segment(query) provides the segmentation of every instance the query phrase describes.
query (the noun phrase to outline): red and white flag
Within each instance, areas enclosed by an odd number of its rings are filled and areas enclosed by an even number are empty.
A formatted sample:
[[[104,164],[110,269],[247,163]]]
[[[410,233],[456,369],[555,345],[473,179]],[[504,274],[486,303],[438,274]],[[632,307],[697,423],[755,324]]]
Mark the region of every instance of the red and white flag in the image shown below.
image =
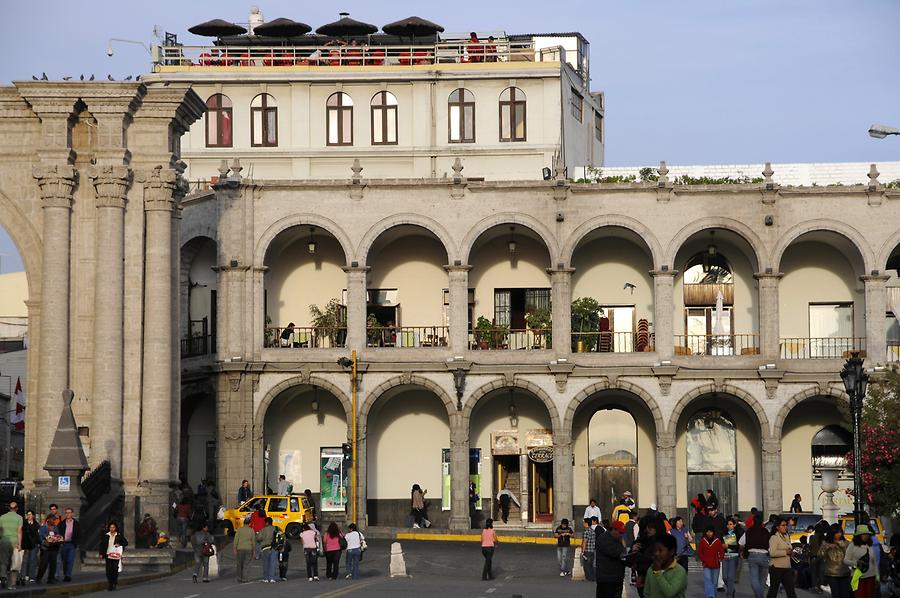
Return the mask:
[[[15,426],[15,431],[24,431],[25,425],[25,399],[20,378],[17,379],[14,396],[15,398],[15,412],[10,420]]]

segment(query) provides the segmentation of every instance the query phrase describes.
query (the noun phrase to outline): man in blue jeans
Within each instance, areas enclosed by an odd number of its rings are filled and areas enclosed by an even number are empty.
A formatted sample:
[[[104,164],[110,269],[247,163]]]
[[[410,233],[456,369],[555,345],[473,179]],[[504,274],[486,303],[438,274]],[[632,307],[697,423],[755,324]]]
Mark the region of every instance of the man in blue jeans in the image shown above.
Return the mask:
[[[739,541],[739,545],[746,551],[750,580],[754,598],[763,598],[766,588],[765,584],[769,566],[769,542],[770,534],[762,524],[762,514],[758,513],[749,523],[749,527]]]
[[[60,556],[62,562],[64,579],[63,581],[68,582],[72,580],[72,573],[76,557],[80,531],[80,524],[74,517],[74,511],[70,508],[65,508],[65,517],[60,523],[58,527],[59,533],[63,538],[63,543],[61,547]]]

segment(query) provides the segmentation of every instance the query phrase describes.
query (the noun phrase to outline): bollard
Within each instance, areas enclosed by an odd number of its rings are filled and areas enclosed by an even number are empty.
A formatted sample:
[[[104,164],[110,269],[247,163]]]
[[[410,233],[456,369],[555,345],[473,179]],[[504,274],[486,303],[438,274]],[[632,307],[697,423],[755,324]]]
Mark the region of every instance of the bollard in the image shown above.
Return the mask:
[[[406,565],[401,546],[399,542],[395,542],[391,545],[390,568],[390,577],[407,577]]]
[[[576,547],[574,551],[574,560],[572,568],[572,573],[571,577],[573,581],[581,581],[585,580],[585,575],[583,567],[582,551],[581,547]]]

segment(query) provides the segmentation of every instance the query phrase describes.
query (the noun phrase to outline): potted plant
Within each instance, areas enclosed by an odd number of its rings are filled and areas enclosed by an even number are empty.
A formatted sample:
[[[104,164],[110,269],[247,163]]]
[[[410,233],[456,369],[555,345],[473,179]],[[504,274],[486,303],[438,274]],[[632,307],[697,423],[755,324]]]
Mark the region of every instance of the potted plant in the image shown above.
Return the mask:
[[[366,321],[367,341],[368,346],[373,347],[382,346],[382,328],[383,326],[374,314],[369,314]]]
[[[492,325],[490,336],[491,337],[490,344],[491,348],[494,349],[506,348],[508,346],[509,328],[507,325]]]
[[[572,351],[576,352],[593,351],[596,346],[598,338],[596,334],[583,334],[587,333],[595,333],[599,331],[600,319],[604,312],[598,301],[591,297],[582,297],[572,301],[571,312],[571,325],[573,333]]]
[[[493,327],[492,322],[483,316],[479,316],[476,322],[475,328],[473,332],[474,339],[479,349],[484,350],[488,349],[491,333]]]
[[[551,347],[552,310],[548,308],[536,308],[530,305],[526,312],[525,317],[526,325],[530,328],[534,336],[534,345],[541,346],[542,339],[546,338],[547,349]]]
[[[339,335],[343,335],[346,328],[346,312],[343,306],[338,299],[334,298],[328,301],[323,309],[314,304],[309,306],[311,321],[311,325],[314,329],[315,341],[318,341],[319,337],[328,338],[331,347],[338,346],[337,340]],[[311,341],[309,346],[318,346],[320,343]]]
[[[265,319],[265,331],[264,335],[265,339],[265,347],[272,347],[273,345],[274,330],[271,328],[272,322],[271,317],[267,315]]]

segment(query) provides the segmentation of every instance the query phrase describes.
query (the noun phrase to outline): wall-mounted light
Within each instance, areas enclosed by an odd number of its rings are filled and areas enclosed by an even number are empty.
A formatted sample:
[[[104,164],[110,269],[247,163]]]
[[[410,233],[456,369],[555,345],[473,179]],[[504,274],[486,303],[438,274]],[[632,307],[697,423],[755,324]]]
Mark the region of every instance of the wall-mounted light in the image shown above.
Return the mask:
[[[317,387],[313,386],[314,394],[311,404],[312,413],[318,414],[320,405],[319,406],[319,401],[317,395]]]
[[[312,226],[310,229],[310,235],[307,246],[309,254],[315,254],[316,252],[317,244],[313,236],[314,232],[314,228]]]
[[[510,254],[513,255],[517,252],[517,244],[514,237],[514,233],[515,227],[511,225],[510,230],[510,237],[508,243],[508,249]]]
[[[717,248],[713,241],[714,241],[714,237],[715,231],[710,231],[710,242],[707,247],[707,252],[710,257],[715,257],[717,254]]]
[[[512,428],[516,429],[518,425],[518,415],[517,408],[514,402],[514,391],[510,388],[510,395],[508,409],[508,413],[510,424]]]

